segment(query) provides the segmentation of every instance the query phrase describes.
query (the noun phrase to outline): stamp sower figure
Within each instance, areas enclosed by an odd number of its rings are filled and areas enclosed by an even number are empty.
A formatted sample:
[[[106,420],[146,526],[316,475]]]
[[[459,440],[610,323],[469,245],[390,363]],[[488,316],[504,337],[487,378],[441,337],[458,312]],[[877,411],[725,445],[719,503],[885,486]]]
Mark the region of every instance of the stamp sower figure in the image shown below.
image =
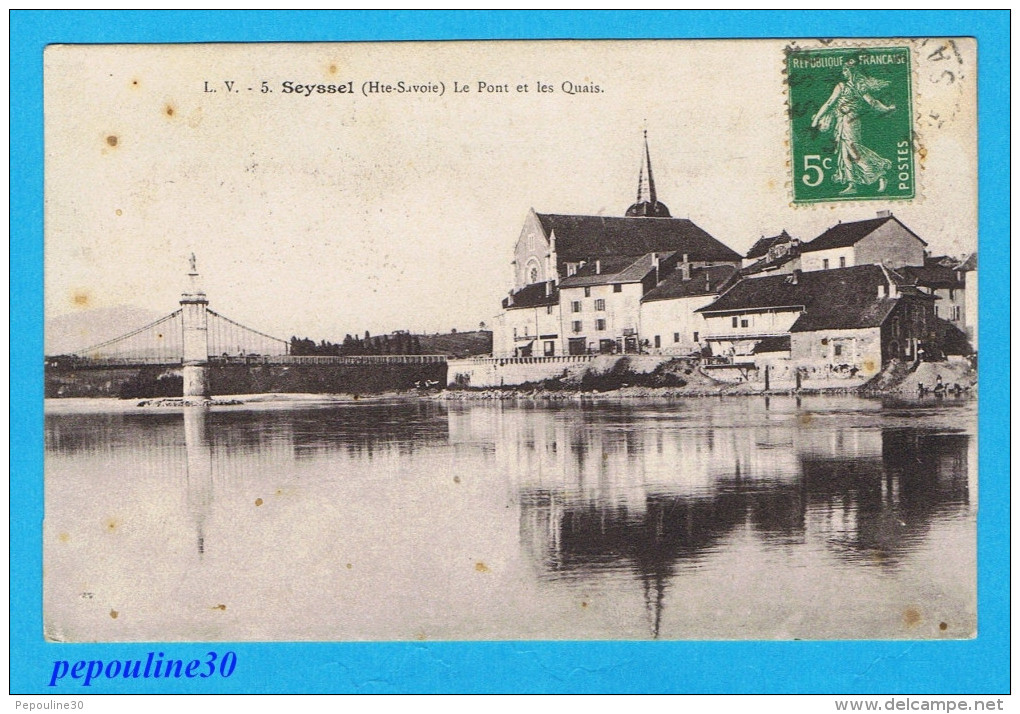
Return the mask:
[[[880,113],[888,113],[895,110],[895,105],[885,105],[871,95],[889,85],[887,81],[864,76],[857,68],[855,61],[851,59],[844,64],[842,72],[844,81],[838,82],[829,98],[812,118],[811,126],[819,128],[823,132],[833,131],[836,146],[837,168],[833,178],[836,183],[847,184],[841,195],[856,194],[858,185],[871,185],[877,181],[879,193],[886,191],[886,176],[893,163],[862,144],[861,139],[861,116],[865,109],[865,103]]]

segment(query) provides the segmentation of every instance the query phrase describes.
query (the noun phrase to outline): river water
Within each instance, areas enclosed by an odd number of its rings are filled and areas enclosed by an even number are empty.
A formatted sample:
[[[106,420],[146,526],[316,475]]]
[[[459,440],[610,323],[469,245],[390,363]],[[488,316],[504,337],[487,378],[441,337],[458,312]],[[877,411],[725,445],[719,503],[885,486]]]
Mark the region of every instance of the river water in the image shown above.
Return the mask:
[[[47,401],[45,425],[44,626],[47,637],[61,641],[571,639],[963,638],[976,633],[976,401],[807,396],[544,403],[422,400],[270,403],[186,409],[137,408],[100,400]]]

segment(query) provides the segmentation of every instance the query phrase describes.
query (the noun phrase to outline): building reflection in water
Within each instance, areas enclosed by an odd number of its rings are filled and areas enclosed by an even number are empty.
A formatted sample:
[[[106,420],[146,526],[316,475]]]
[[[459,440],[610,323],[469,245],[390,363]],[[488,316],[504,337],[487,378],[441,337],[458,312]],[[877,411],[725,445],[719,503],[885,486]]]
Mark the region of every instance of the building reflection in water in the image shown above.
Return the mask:
[[[780,549],[806,544],[820,548],[847,564],[894,569],[923,539],[935,518],[968,512],[968,435],[898,426],[882,427],[866,412],[859,418],[803,421],[794,405],[774,417],[745,424],[730,404],[716,413],[696,403],[677,406],[677,414],[622,405],[552,409],[500,409],[499,419],[481,419],[469,409],[451,412],[451,439],[493,443],[501,472],[505,473],[520,506],[520,543],[542,579],[575,582],[624,573],[643,589],[652,637],[658,637],[665,592],[671,581],[723,549],[734,539],[749,534],[764,548]],[[764,407],[770,416],[776,409],[776,400]]]

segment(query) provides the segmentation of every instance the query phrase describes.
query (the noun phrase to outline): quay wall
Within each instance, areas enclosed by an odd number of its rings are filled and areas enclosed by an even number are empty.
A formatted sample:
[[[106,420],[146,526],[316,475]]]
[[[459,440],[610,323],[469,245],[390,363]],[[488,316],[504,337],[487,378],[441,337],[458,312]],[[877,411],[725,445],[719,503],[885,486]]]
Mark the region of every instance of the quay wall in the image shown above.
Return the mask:
[[[444,361],[416,363],[385,362],[367,363],[229,364],[209,364],[206,373],[210,395],[273,393],[371,394],[412,389],[427,386],[444,387],[447,381],[447,367]],[[81,368],[62,369],[47,367],[45,371],[45,396],[49,398],[72,397],[113,397],[128,398],[181,396],[183,388],[182,366],[163,367],[151,366],[121,367],[111,369]]]
[[[622,359],[626,358],[628,371],[635,373],[646,373],[654,371],[661,363],[671,360],[670,356],[632,355],[566,355],[553,357],[527,357],[475,358],[448,361],[448,384],[453,387],[480,388],[508,387],[571,376],[577,376],[586,371],[594,373],[607,373]]]

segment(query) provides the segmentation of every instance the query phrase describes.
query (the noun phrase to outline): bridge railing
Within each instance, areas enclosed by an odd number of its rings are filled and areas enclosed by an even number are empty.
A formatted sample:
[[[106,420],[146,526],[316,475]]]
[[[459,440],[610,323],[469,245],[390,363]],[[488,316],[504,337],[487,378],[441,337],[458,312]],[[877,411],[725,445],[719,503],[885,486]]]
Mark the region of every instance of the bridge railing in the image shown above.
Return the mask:
[[[349,365],[380,364],[431,364],[446,363],[448,358],[444,355],[374,355],[352,356],[302,356],[280,355],[210,355],[209,364],[273,364],[292,365],[307,364],[324,365],[328,364]],[[46,359],[47,366],[67,368],[156,366],[175,366],[183,364],[181,358],[171,359],[163,357],[93,357],[74,356],[70,357],[50,357]]]
[[[365,364],[414,364],[445,363],[448,358],[444,355],[375,355],[321,356],[267,355],[250,355],[235,357],[210,357],[211,362],[220,361],[244,363],[281,364],[346,364],[350,365]]]
[[[531,357],[472,357],[456,360],[459,365],[467,365],[478,366],[487,365],[502,366],[518,364],[565,364],[589,362],[601,355],[593,354],[571,355]]]

